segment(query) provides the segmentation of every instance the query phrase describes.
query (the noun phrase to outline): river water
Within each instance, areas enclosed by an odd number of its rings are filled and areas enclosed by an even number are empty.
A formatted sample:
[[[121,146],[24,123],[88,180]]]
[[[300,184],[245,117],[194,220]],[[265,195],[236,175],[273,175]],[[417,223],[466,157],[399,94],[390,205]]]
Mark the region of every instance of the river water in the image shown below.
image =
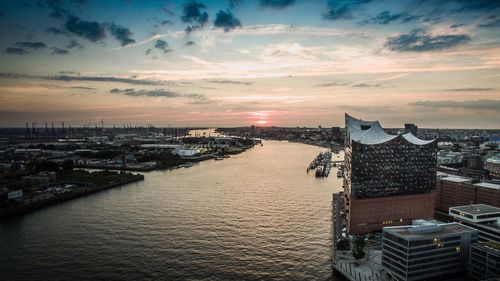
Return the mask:
[[[330,177],[321,179],[305,173],[307,165],[322,149],[312,146],[287,142],[265,141],[263,146],[257,146],[223,161],[211,160],[199,163],[190,168],[146,173],[144,181],[108,190],[66,202],[0,223],[0,280],[272,280],[331,280],[331,209],[332,193],[341,190],[341,180],[336,177],[336,170],[332,169]]]

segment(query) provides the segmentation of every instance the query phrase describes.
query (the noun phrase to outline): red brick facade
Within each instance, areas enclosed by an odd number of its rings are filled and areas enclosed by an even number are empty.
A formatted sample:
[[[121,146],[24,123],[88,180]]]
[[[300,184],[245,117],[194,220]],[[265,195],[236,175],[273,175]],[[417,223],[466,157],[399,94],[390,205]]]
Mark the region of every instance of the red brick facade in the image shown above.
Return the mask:
[[[498,190],[477,186],[467,182],[459,182],[451,181],[444,179],[438,179],[436,189],[436,210],[448,213],[449,207],[461,206],[471,204],[485,204],[497,207],[500,207],[500,191]]]
[[[414,195],[395,196],[378,198],[360,199],[346,198],[346,204],[348,227],[348,231],[351,235],[368,233],[381,231],[383,227],[388,226],[411,224],[412,220],[417,219],[426,219],[434,217],[435,201],[435,192],[430,193]]]

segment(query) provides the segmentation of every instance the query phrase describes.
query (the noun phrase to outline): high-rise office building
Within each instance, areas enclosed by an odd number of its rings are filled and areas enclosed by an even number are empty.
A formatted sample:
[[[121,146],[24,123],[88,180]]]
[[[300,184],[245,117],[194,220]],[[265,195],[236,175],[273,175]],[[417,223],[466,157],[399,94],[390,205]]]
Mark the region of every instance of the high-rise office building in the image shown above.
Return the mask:
[[[454,273],[466,271],[469,258],[469,250],[471,244],[477,242],[477,231],[469,227],[456,223],[448,223],[446,224],[419,220],[417,224],[408,226],[383,227],[382,252],[382,266],[394,280],[408,281],[425,280],[443,276]]]
[[[349,234],[360,234],[377,231],[381,231],[383,226],[407,224],[415,219],[424,218],[432,218],[434,214],[434,192],[436,184],[436,156],[437,146],[435,140],[420,140],[412,134],[392,135],[386,134],[378,121],[365,121],[354,118],[346,114],[345,119],[346,126],[345,147],[344,189]]]

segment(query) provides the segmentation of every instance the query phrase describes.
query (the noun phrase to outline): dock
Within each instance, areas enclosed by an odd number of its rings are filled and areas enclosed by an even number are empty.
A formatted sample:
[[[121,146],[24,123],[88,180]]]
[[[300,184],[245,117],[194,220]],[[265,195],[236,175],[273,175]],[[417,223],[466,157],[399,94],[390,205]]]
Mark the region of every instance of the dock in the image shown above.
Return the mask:
[[[315,176],[318,177],[328,177],[329,174],[331,169],[331,164],[332,153],[327,151],[328,152],[323,152],[319,153],[316,157],[310,164],[306,170],[307,174],[309,171],[314,170],[315,172]]]

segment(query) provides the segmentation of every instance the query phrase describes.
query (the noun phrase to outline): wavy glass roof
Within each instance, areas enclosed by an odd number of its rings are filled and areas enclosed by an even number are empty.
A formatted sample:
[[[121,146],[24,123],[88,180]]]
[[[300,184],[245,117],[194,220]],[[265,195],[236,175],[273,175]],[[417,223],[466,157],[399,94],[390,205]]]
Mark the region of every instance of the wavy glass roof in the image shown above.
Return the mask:
[[[413,134],[409,133],[401,135],[391,135],[386,133],[378,121],[366,121],[359,119],[357,119],[345,113],[346,131],[346,135],[348,139],[353,140],[360,143],[369,145],[378,144],[384,143],[398,137],[402,137],[403,138],[410,143],[417,145],[425,145],[430,143],[435,140],[423,140],[416,137]]]

